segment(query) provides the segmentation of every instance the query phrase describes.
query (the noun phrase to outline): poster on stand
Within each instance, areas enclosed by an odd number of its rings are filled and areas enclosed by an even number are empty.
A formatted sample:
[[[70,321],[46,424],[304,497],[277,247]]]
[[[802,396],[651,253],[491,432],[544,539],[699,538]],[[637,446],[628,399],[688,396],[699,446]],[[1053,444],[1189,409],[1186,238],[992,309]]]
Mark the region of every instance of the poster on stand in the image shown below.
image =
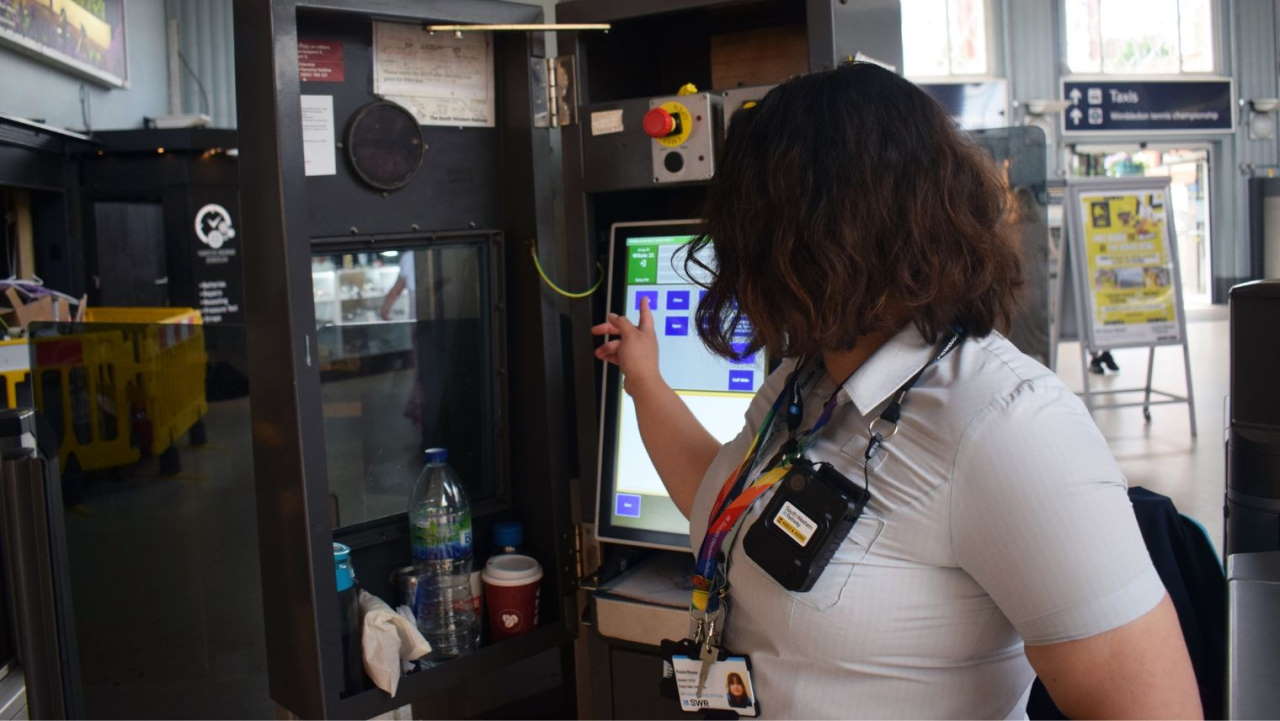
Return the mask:
[[[1077,290],[1085,304],[1084,336],[1090,350],[1182,343],[1181,290],[1168,180],[1156,178],[1086,181],[1069,187],[1067,201],[1069,233]]]

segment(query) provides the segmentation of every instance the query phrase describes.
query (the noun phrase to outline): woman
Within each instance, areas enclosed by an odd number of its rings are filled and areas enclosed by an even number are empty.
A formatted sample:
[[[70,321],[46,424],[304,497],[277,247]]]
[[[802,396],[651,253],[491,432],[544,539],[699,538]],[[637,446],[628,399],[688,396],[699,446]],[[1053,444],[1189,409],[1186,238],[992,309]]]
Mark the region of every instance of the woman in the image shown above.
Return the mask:
[[[727,704],[732,708],[749,708],[752,704],[744,682],[740,674],[735,672],[732,672],[727,675],[726,681],[727,697]]]
[[[771,717],[1009,718],[1023,716],[1028,689],[1037,674],[1069,717],[1199,717],[1201,713],[1195,680],[1173,608],[1149,560],[1127,497],[1125,480],[1082,403],[1051,372],[1022,354],[997,332],[1012,315],[1021,275],[1002,183],[982,152],[960,135],[940,107],[912,84],[872,64],[855,64],[785,82],[734,120],[705,212],[716,268],[696,320],[703,342],[727,358],[740,315],[751,320],[749,354],[762,348],[781,363],[754,399],[741,435],[723,447],[703,428],[659,375],[652,315],[644,304],[638,326],[614,315],[592,331],[609,337],[596,355],[621,367],[648,452],[674,501],[690,519],[693,551],[723,552],[729,611],[721,647],[751,657],[753,693]],[[809,592],[789,591],[745,552],[742,544],[778,486],[756,499],[731,534],[706,533],[723,488],[732,499],[740,474],[748,485],[796,459],[829,465],[870,494],[870,501]],[[765,423],[797,409],[797,424]]]

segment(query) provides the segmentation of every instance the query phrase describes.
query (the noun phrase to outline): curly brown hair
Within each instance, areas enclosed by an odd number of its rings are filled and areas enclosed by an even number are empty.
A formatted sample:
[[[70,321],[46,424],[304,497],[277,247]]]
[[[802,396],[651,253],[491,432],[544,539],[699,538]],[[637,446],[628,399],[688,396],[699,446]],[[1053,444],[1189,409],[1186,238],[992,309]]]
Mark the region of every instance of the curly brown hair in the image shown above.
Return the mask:
[[[712,276],[696,316],[699,336],[714,353],[730,358],[764,349],[775,358],[849,349],[866,334],[892,332],[910,322],[932,343],[953,325],[978,338],[1010,324],[1022,282],[1018,247],[1007,184],[986,153],[960,132],[938,104],[912,83],[873,64],[852,63],[833,70],[799,77],[772,89],[757,106],[735,114],[707,201],[706,234],[694,240],[686,261]],[[697,257],[709,246],[714,250],[714,265]]]

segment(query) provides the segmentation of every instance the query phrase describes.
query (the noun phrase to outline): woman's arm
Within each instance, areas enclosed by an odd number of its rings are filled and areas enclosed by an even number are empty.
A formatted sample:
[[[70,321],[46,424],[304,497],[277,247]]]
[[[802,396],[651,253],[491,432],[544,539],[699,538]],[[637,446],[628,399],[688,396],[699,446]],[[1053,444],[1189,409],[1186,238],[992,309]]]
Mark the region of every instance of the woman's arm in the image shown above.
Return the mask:
[[[617,340],[608,340],[595,350],[596,357],[619,366],[625,378],[625,389],[634,401],[640,433],[646,449],[672,500],[684,515],[688,517],[700,482],[721,447],[720,443],[702,426],[684,403],[662,378],[658,367],[658,345],[647,297],[641,301],[640,322],[637,326],[624,317],[611,314],[606,322],[593,327],[592,334],[600,336],[618,336]]]
[[[952,545],[958,563],[985,590],[1024,639],[1027,656],[1057,704],[1070,718],[1197,718],[1201,716],[1197,685],[1175,612],[1144,542],[1123,474],[1084,405],[1066,386],[1048,376],[1024,383],[973,418],[956,457],[951,490]]]
[[[387,292],[379,311],[379,316],[384,320],[390,320],[390,312],[395,302],[406,287],[406,279],[402,273]]]
[[[1153,610],[1124,626],[1084,639],[1059,643],[1026,647],[1026,655],[1058,707],[1071,719],[1107,718],[1112,719],[1149,718],[1172,719],[1201,719],[1203,715],[1196,681],[1175,609],[1167,595]]]

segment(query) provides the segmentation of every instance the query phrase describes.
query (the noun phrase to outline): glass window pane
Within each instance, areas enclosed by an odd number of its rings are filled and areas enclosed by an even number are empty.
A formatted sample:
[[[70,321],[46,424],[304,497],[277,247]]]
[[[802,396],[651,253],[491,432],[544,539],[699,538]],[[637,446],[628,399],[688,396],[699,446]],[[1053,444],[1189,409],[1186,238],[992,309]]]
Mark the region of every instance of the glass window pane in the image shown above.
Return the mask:
[[[1070,71],[1076,73],[1096,73],[1101,71],[1101,56],[1099,19],[1100,15],[1100,0],[1065,0],[1067,58]]]
[[[53,432],[58,439],[65,438],[65,426],[67,400],[63,395],[62,371],[56,368],[43,371],[40,375],[41,381],[41,395],[37,406],[38,410],[44,413]],[[33,362],[33,369],[37,367]]]
[[[901,6],[904,60],[904,74],[909,77],[945,76],[949,74],[947,24],[944,20],[946,11],[945,0],[902,0]]]
[[[102,441],[111,441],[117,438],[119,427],[119,412],[118,393],[119,389],[115,381],[115,365],[110,363],[102,363],[98,368],[97,391],[97,402],[99,413],[99,434]]]
[[[1102,44],[1103,72],[1121,74],[1174,74],[1180,72],[1177,0],[1147,0],[1137,3],[1126,0],[1103,0],[1100,21]]]
[[[314,257],[312,269],[317,318],[329,483],[340,527],[403,512],[423,462],[423,449],[438,446],[449,449],[449,463],[457,470],[474,501],[494,497],[498,488],[496,392],[488,263],[488,237],[395,251],[345,253]]]
[[[985,75],[989,72],[986,33],[985,0],[948,0],[949,43],[952,74]]]
[[[278,713],[269,691],[250,410],[243,353],[247,341],[244,327],[227,324],[184,326],[99,323],[32,323],[32,377],[66,463],[60,465],[65,538],[60,563],[67,603],[56,608],[79,654],[66,679],[80,691],[80,717],[96,719],[151,718],[271,718]],[[116,439],[98,436],[81,443],[67,413],[87,405],[98,419],[111,395]],[[141,454],[141,437],[166,426],[178,442],[174,447],[181,475],[165,475],[165,465]],[[127,387],[140,381],[151,384],[130,418]],[[202,366],[206,356],[213,374],[190,368],[194,358]],[[137,351],[146,351],[148,363],[133,363]],[[190,399],[199,400],[199,413],[191,413]],[[158,350],[149,344],[151,338],[164,339]],[[87,370],[88,384],[74,377]],[[82,354],[76,349],[94,347],[94,352]]]
[[[1215,68],[1212,11],[1212,0],[1180,0],[1179,4],[1181,31],[1182,72],[1213,72]]]

